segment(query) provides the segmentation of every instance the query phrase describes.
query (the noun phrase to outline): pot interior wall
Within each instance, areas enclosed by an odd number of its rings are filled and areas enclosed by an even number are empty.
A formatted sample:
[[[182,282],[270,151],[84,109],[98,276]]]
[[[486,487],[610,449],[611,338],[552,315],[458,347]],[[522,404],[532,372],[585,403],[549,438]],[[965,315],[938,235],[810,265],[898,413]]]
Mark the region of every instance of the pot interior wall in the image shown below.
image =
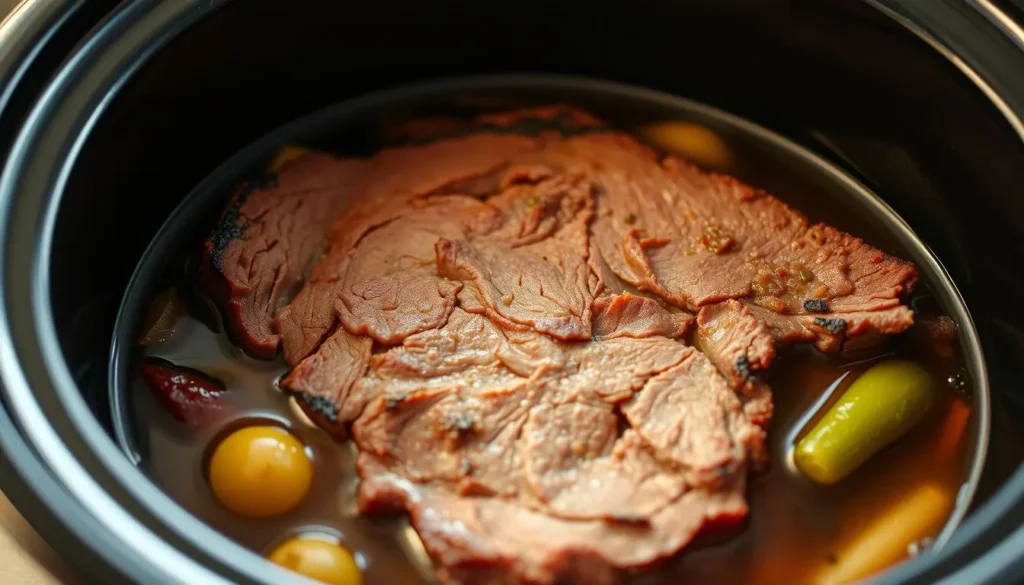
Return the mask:
[[[103,114],[80,155],[61,206],[51,269],[52,302],[65,354],[98,418],[108,423],[105,364],[114,316],[126,283],[147,242],[180,199],[220,162],[269,130],[320,107],[372,90],[419,79],[475,73],[546,72],[584,75],[641,85],[689,97],[752,119],[827,156],[882,195],[933,248],[963,292],[983,336],[993,380],[995,425],[1006,428],[1021,421],[1024,393],[1017,382],[1024,374],[1024,312],[1008,300],[1024,298],[1024,281],[1006,268],[1024,265],[1024,199],[1017,197],[1013,169],[1024,168],[1024,149],[999,114],[963,76],[924,43],[861,4],[841,1],[790,2],[637,0],[629,8],[577,3],[369,3],[353,14],[344,3],[295,0],[285,9],[271,0],[232,1],[170,43],[137,71]],[[1003,461],[997,444],[990,457],[1009,474],[1017,461]]]

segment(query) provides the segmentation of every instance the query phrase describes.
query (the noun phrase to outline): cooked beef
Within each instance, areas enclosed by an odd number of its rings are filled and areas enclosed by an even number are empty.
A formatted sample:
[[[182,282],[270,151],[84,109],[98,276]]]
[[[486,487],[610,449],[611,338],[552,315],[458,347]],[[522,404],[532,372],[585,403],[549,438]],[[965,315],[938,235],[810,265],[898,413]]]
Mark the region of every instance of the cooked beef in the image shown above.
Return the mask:
[[[355,247],[368,233],[397,219],[419,211],[413,203],[466,179],[488,174],[507,165],[510,161],[539,149],[540,143],[533,139],[511,135],[482,134],[419,146],[399,148],[383,151],[370,161],[367,176],[361,189],[351,197],[351,204],[334,219],[326,252],[314,267],[303,288],[291,303],[277,314],[275,325],[282,338],[286,360],[293,365],[313,351],[338,318],[334,306],[345,285],[350,282],[345,275]]]
[[[522,430],[523,464],[526,482],[534,497],[553,515],[570,520],[603,520],[639,524],[648,523],[650,517],[679,498],[687,489],[684,477],[659,463],[651,453],[644,441],[633,430],[620,434],[617,415],[609,405],[581,403],[566,403],[532,410]]]
[[[329,194],[307,195],[280,189],[302,159],[283,169],[279,187],[248,196],[245,238],[235,244],[237,258],[273,225],[282,255],[243,264],[248,281],[281,284],[217,297],[247,311],[234,327],[239,340],[262,339],[269,355],[279,338],[292,371],[281,381],[318,423],[339,435],[349,431],[359,450],[359,503],[364,513],[407,512],[445,581],[507,584],[612,583],[628,569],[643,567],[679,552],[708,525],[735,525],[747,512],[743,491],[748,471],[766,461],[765,432],[773,411],[766,376],[778,344],[811,343],[830,351],[872,341],[910,326],[914,314],[900,302],[916,281],[915,268],[828,226],[814,224],[766,193],[656,153],[581,111],[549,107],[395,128],[391,137],[413,143],[357,162],[311,157],[334,169],[350,164],[355,177]],[[297,296],[277,311],[324,241],[326,246]],[[298,224],[316,222],[315,237]],[[693,344],[684,338],[695,321]]]
[[[690,349],[683,361],[653,378],[624,405],[623,412],[630,424],[651,447],[658,458],[669,463],[687,478],[691,486],[712,487],[735,476],[746,463],[750,452],[761,452],[765,432],[747,420],[740,399],[706,357],[698,351]]]
[[[743,479],[715,490],[692,489],[651,515],[648,523],[621,522],[602,520],[567,520],[506,498],[494,497],[462,497],[443,488],[417,485],[393,475],[371,458],[359,458],[359,471],[364,480],[360,487],[361,503],[365,512],[408,510],[413,524],[438,567],[441,582],[505,585],[525,583],[580,583],[599,585],[620,583],[622,575],[618,567],[643,567],[673,555],[705,529],[735,527],[747,514]]]
[[[290,390],[298,396],[306,413],[323,427],[339,435],[344,434],[344,423],[350,422],[361,411],[361,405],[351,403],[349,397],[353,384],[363,376],[370,359],[372,340],[366,337],[354,335],[340,327],[322,343],[316,352],[302,361],[281,380],[281,385]]]
[[[325,235],[338,208],[356,188],[367,168],[363,161],[341,160],[322,153],[308,153],[284,165],[276,175],[268,175],[264,181],[243,184],[237,191],[220,219],[219,225],[206,241],[200,275],[205,287],[222,308],[226,325],[236,343],[252,356],[263,359],[271,359],[277,353],[279,338],[270,325],[278,308],[289,300],[315,256],[322,251]]]
[[[607,267],[626,283],[657,294],[673,304],[692,310],[729,299],[743,299],[783,316],[772,330],[790,333],[783,341],[816,341],[822,349],[839,349],[843,339],[877,331],[888,334],[906,329],[912,322],[911,312],[899,301],[916,283],[916,271],[911,264],[885,254],[858,239],[823,225],[810,225],[805,218],[770,195],[725,176],[705,173],[671,155],[660,159],[654,153],[623,134],[605,133],[570,138],[547,149],[551,162],[584,174],[603,188],[591,235]],[[831,309],[825,316],[804,306],[808,300],[823,300]],[[783,322],[797,320],[792,329],[801,333],[794,337]]]
[[[473,309],[480,310],[511,328],[530,329],[564,340],[583,340],[591,338],[591,305],[598,288],[598,281],[587,266],[588,238],[587,227],[592,217],[593,185],[577,176],[557,175],[549,178],[542,173],[529,175],[527,183],[522,184],[515,178],[507,182],[508,188],[487,201],[503,215],[502,227],[469,240],[440,239],[435,247],[438,273],[454,280],[462,280],[472,287]]]
[[[595,337],[605,339],[627,336],[639,338],[655,336],[674,338],[683,337],[693,320],[692,316],[679,310],[670,311],[654,300],[646,297],[633,295],[627,292],[613,297],[602,297],[595,300],[593,306],[593,332]]]
[[[697,318],[698,331],[695,339],[697,347],[709,357],[719,370],[725,374],[736,387],[749,385],[758,372],[766,371],[775,354],[773,339],[767,326],[755,317],[749,308],[734,299],[702,308]]]

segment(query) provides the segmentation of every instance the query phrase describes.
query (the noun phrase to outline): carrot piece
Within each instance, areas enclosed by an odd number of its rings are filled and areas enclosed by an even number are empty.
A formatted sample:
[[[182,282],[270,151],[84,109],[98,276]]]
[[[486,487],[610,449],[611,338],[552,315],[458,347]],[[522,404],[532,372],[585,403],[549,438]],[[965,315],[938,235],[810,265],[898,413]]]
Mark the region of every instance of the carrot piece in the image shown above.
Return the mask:
[[[961,400],[953,400],[943,426],[936,453],[940,459],[947,460],[954,455],[967,427],[971,412],[971,408]]]
[[[940,530],[953,504],[953,495],[933,483],[925,483],[915,488],[873,521],[859,534],[854,537],[836,557],[836,563],[823,568],[816,581],[820,585],[835,585],[847,583],[866,577],[884,569],[906,557],[908,553],[908,545],[922,538],[934,535]]]

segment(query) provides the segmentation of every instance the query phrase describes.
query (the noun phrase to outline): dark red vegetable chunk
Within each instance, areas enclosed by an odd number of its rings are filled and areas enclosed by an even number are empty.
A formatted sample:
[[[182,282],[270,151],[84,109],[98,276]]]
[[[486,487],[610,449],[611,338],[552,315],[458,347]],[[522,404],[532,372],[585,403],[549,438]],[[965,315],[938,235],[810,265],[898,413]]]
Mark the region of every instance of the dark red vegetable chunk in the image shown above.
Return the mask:
[[[221,396],[227,391],[224,384],[214,378],[199,371],[175,365],[165,361],[149,360],[138,365],[137,370],[140,376],[146,383],[162,407],[175,419],[193,428],[200,428],[218,420],[223,416],[226,409]]]

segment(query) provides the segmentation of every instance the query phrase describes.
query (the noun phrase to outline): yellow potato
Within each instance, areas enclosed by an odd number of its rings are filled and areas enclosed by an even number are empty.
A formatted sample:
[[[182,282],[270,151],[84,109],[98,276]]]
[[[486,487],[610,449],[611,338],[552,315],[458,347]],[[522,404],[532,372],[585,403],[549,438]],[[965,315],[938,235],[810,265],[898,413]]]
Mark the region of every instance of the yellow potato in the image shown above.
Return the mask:
[[[640,134],[653,145],[668,152],[679,155],[700,165],[718,171],[727,171],[732,163],[732,154],[725,142],[718,134],[704,126],[689,122],[669,121],[649,125]]]
[[[209,483],[214,494],[223,505],[237,514],[252,517],[266,517],[279,515],[291,510],[305,498],[312,484],[314,466],[302,443],[285,429],[273,426],[250,426],[234,431],[218,444],[209,463]]]
[[[301,575],[329,585],[361,585],[363,580],[361,571],[352,554],[341,545],[311,537],[296,537],[287,541],[275,549],[268,557],[271,561]]]

